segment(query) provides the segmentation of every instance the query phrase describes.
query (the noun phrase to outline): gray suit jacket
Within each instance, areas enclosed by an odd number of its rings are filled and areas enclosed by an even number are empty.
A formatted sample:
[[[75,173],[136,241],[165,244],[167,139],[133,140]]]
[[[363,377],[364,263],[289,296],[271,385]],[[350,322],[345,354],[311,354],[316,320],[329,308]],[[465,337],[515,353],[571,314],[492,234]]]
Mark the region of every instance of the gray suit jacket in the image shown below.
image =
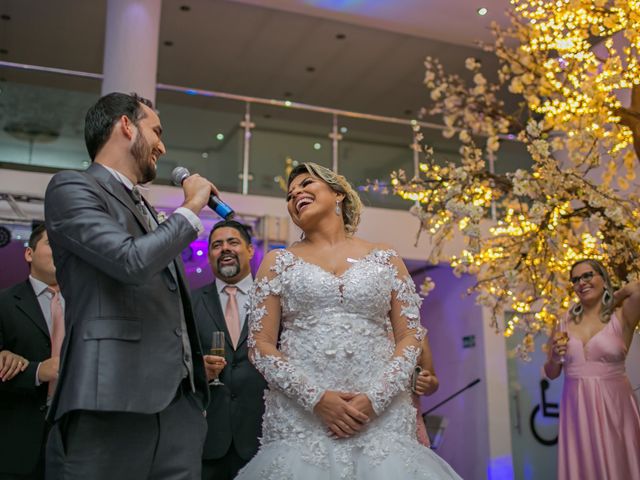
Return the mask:
[[[262,428],[262,418],[264,411],[264,394],[267,384],[262,376],[249,361],[247,344],[248,328],[248,321],[244,322],[236,351],[233,349],[215,283],[211,283],[193,292],[194,313],[203,347],[209,347],[213,331],[224,331],[226,340],[225,351],[226,366],[219,377],[225,386],[211,386],[211,402],[207,411],[208,431],[203,453],[204,459],[215,459],[223,457],[228,451],[232,441],[240,457],[248,461],[254,456],[258,449]]]
[[[56,174],[48,186],[45,197],[45,221],[57,271],[57,278],[66,303],[65,320],[66,334],[62,349],[60,377],[49,416],[55,420],[72,410],[156,413],[167,407],[173,398],[183,377],[180,309],[181,299],[192,351],[196,389],[204,409],[208,401],[208,391],[200,347],[181,261],[179,255],[198,235],[183,215],[172,215],[155,230],[150,232],[125,187],[102,166],[94,163],[85,172],[67,171]],[[173,261],[179,278],[175,279],[167,266]]]

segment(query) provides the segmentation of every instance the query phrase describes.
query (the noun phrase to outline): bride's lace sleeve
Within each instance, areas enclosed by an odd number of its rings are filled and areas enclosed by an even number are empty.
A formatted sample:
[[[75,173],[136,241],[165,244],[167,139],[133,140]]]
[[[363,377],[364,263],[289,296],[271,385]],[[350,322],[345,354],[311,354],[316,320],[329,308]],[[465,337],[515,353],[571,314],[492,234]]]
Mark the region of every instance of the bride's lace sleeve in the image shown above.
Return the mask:
[[[395,255],[388,259],[395,272],[391,301],[390,320],[396,345],[394,353],[392,357],[366,393],[376,414],[381,414],[399,392],[409,390],[411,375],[420,354],[420,343],[427,331],[420,325],[420,308],[422,300],[416,292],[415,285],[403,262]]]
[[[277,349],[277,344],[281,313],[281,304],[280,300],[281,290],[280,276],[285,266],[279,257],[282,252],[274,250],[268,253],[261,265],[249,297],[249,335],[248,342],[250,359],[256,368],[264,377],[270,386],[279,390],[296,401],[307,410],[311,412],[325,391],[311,382],[306,375],[288,361],[286,357]]]

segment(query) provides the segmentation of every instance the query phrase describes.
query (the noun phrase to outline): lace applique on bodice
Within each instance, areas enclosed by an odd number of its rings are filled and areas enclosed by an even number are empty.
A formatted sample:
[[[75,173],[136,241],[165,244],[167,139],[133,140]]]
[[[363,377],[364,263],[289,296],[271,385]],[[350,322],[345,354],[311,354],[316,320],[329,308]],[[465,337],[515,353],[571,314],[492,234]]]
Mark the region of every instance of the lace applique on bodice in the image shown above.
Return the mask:
[[[410,276],[400,277],[394,261],[400,262],[393,250],[375,250],[352,264],[342,275],[336,275],[298,257],[287,249],[278,252],[269,276],[257,280],[250,296],[250,330],[249,345],[255,366],[267,379],[271,389],[266,395],[266,409],[263,427],[263,445],[276,440],[308,443],[309,461],[320,463],[326,461],[326,429],[311,411],[326,390],[367,393],[379,417],[363,432],[339,444],[345,453],[358,446],[363,447],[374,457],[382,459],[391,442],[415,437],[415,414],[409,394],[409,379],[419,353],[417,345],[426,332],[420,325],[419,309],[421,302]],[[271,296],[277,297],[279,302],[280,339],[277,354],[264,352],[259,345],[264,322],[273,321],[264,302]],[[396,341],[403,337],[407,346],[399,351],[393,337]]]

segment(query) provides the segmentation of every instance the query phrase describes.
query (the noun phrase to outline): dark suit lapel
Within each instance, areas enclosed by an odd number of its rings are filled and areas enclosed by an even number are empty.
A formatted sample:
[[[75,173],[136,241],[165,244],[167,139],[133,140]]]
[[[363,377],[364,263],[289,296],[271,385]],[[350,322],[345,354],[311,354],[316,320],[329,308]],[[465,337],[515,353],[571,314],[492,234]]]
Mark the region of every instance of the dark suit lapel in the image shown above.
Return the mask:
[[[153,218],[159,226],[160,224],[158,217],[159,212],[149,203],[147,199],[143,196],[143,200],[151,214]]]
[[[105,168],[101,164],[94,163],[86,170],[90,175],[95,178],[102,188],[124,205],[128,209],[132,212],[138,222],[145,232],[149,232],[150,230],[148,225],[142,214],[139,211],[130,195],[127,191],[126,187]]]
[[[48,339],[50,335],[42,310],[29,280],[26,280],[15,293],[14,297],[16,301],[17,308],[23,312],[43,333]]]
[[[160,222],[158,217],[159,213],[149,202],[144,195],[140,195],[142,196],[142,200],[146,206],[156,224],[152,227],[153,229],[157,228],[160,224],[162,222]]]
[[[231,342],[224,315],[222,310],[219,296],[215,282],[209,285],[209,289],[203,297],[205,307],[207,310],[213,321],[214,326],[212,331],[221,331],[225,332],[225,336],[226,342],[233,352],[233,346]]]

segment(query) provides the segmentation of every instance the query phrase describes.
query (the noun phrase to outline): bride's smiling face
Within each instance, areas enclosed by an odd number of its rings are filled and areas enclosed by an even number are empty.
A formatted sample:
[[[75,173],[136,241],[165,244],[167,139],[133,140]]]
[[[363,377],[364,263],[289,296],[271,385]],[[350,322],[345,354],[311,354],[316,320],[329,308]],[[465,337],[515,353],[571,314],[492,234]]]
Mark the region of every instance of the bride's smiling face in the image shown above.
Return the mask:
[[[304,226],[312,224],[313,220],[335,211],[336,204],[336,200],[341,201],[344,196],[332,190],[328,184],[321,179],[308,173],[301,173],[292,180],[290,184],[287,196],[287,209],[294,223],[304,230]]]

